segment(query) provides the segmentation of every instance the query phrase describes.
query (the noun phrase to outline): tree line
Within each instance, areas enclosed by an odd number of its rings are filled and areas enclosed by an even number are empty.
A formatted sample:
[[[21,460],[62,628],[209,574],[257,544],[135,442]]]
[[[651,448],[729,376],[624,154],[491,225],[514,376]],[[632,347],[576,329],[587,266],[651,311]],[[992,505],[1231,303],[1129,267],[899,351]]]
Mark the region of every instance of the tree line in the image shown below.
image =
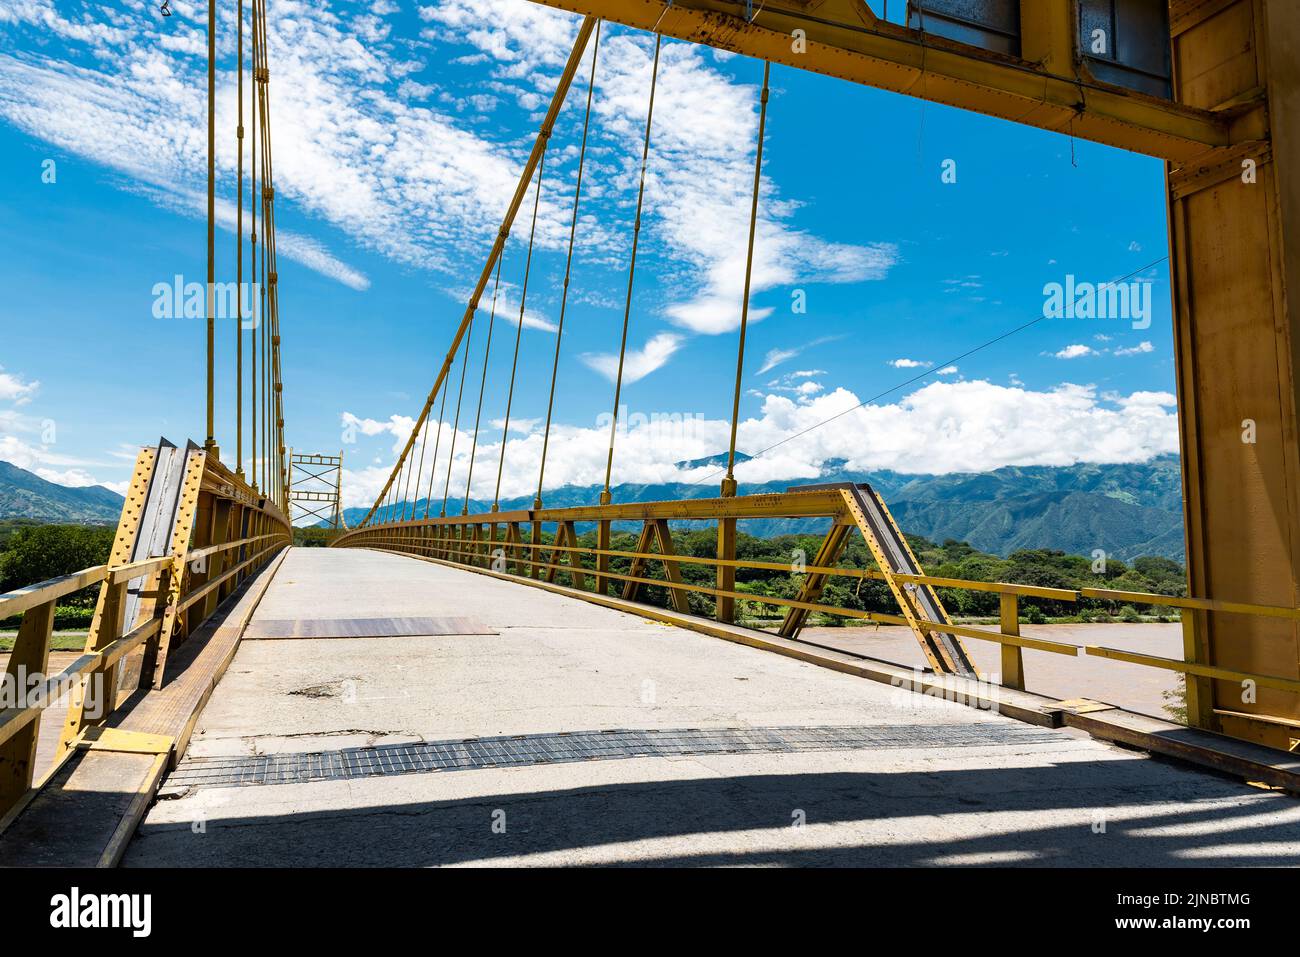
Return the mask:
[[[984,582],[995,581],[1069,589],[1089,587],[1177,596],[1186,594],[1183,565],[1164,557],[1142,557],[1126,562],[1108,557],[1101,568],[1095,559],[1046,549],[1020,550],[1004,557],[979,551],[968,544],[950,539],[940,543],[908,534],[907,539],[925,572],[934,576]],[[8,520],[0,523],[0,593],[107,562],[114,534],[112,526],[48,525]],[[821,539],[819,535],[786,535],[762,538],[740,532],[737,536],[737,559],[782,565],[782,569],[736,569],[736,591],[765,598],[796,598],[804,580],[799,568],[813,564]],[[1021,614],[1029,623],[1061,618],[1138,621],[1150,616],[1175,621],[1177,611],[1164,606],[1133,606],[1106,600],[1084,599],[1076,603],[1036,598],[1021,598]],[[884,581],[840,577],[829,580],[819,601],[823,604],[856,611],[896,613],[898,608]],[[995,593],[939,587],[938,592],[950,614],[962,618],[997,617],[999,600]],[[715,529],[674,530],[674,545],[680,555],[716,558]],[[864,541],[853,535],[836,565],[856,569],[876,569],[876,564]],[[714,566],[679,562],[684,582],[714,588]],[[94,604],[96,589],[91,588],[61,600],[61,608],[85,618]],[[780,617],[783,607],[741,599],[741,618],[756,620]],[[328,537],[324,529],[295,529],[296,545],[325,546]],[[693,614],[714,615],[714,597],[698,592],[687,593]],[[638,538],[633,532],[615,531],[611,541],[612,550],[634,552]],[[652,584],[642,589],[642,599],[665,608],[669,605],[668,589]],[[642,576],[655,581],[664,581],[663,563],[651,560],[643,567]],[[627,575],[632,560],[620,557],[611,560],[611,571]],[[582,547],[596,548],[596,532],[591,529],[578,537]],[[843,624],[843,617],[814,615],[813,624]],[[582,556],[583,567],[594,571],[594,556]]]

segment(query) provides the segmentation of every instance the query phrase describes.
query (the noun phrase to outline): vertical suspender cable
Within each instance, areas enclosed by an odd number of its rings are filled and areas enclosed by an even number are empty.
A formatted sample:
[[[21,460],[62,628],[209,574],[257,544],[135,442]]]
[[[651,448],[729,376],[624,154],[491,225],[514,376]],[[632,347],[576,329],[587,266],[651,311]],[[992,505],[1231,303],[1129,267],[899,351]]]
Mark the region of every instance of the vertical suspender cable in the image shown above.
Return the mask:
[[[406,474],[403,480],[402,492],[400,508],[400,520],[404,522],[406,518],[407,507],[409,499],[410,486],[412,474],[414,473],[416,464],[414,453],[409,458],[406,470]]]
[[[206,436],[204,447],[210,452],[215,449],[214,412],[215,250],[215,109],[216,5],[215,0],[209,0],[208,19],[208,143],[207,166],[207,274],[206,301],[207,322],[206,333]]]
[[[263,237],[260,272],[262,284],[260,288],[262,335],[262,404],[263,426],[262,455],[263,493],[275,501],[274,489],[271,483],[271,462],[270,458],[271,428],[270,326],[268,306],[268,254],[270,230],[266,192],[267,184],[268,144],[265,134],[267,123],[266,105],[264,99],[263,68],[267,54],[265,33],[263,29],[263,0],[253,0],[256,13],[255,26],[259,39],[259,58],[255,66],[259,126],[263,133],[260,158],[262,184],[259,196],[263,213]]]
[[[608,504],[612,500],[610,485],[626,346],[640,229],[646,172],[651,133],[660,51],[662,36],[657,33],[643,146],[643,150],[632,246],[630,258],[628,283],[619,354],[604,488],[600,496],[600,504]]]
[[[265,0],[259,4],[259,27],[262,39],[261,48],[263,59],[260,69],[260,98],[263,148],[264,255],[266,256],[270,330],[263,340],[270,339],[268,360],[270,388],[266,394],[267,400],[274,396],[274,406],[271,416],[275,434],[272,446],[273,462],[271,470],[274,481],[275,499],[281,510],[287,512],[287,476],[283,428],[284,424],[278,302],[278,283],[274,220],[274,190],[272,170],[269,113],[269,55],[265,19]]]
[[[476,453],[477,441],[481,419],[481,413],[491,346],[502,262],[504,258],[504,247],[502,254],[497,260],[492,301],[483,364],[471,452],[467,473],[465,496],[461,515],[468,515],[468,504]]]
[[[446,400],[448,389],[444,387],[447,379],[444,375],[443,380],[442,399],[440,407],[434,454],[431,464],[430,472],[426,494],[426,506],[423,518],[428,519],[431,505],[433,480],[436,472],[437,458],[440,447],[441,434],[446,405]]]
[[[524,324],[525,310],[537,218],[545,159],[544,149],[538,165],[534,209],[532,215],[521,298],[516,338],[505,418],[503,427],[498,471],[492,511],[498,511],[501,481],[505,455],[509,432],[509,425],[522,330]]]
[[[466,377],[474,317],[472,316],[466,334],[462,362],[462,374],[460,380],[454,420],[452,439],[447,467],[443,501],[440,516],[446,517],[446,504],[449,494],[449,487],[452,467],[454,462],[454,454],[458,435],[459,419],[463,396],[463,390]]]
[[[257,268],[258,259],[257,244],[257,123],[256,66],[259,45],[256,24],[256,0],[254,0],[250,12],[250,38],[252,53],[250,61],[251,101],[250,192],[251,241],[250,252],[250,274],[254,289],[260,289]],[[259,472],[260,460],[258,442],[258,370],[257,359],[258,343],[257,332],[261,322],[258,299],[255,295],[250,301],[256,314],[250,333],[250,387],[251,391],[250,424],[251,430],[250,441],[252,486],[255,492],[259,487]]]
[[[243,268],[242,250],[243,240],[243,143],[244,137],[243,114],[244,92],[243,69],[244,56],[243,33],[243,0],[237,0],[237,59],[238,63],[236,77],[238,88],[237,145],[237,254],[236,301],[237,305],[236,328],[236,386],[235,395],[236,417],[236,475],[242,479],[244,474],[242,453],[243,421],[242,391],[243,387]]]
[[[419,464],[415,474],[415,485],[414,487],[415,497],[411,504],[411,520],[415,519],[418,503],[418,496],[423,474],[423,464],[427,447],[427,437],[429,426],[429,420],[426,416],[421,443]],[[405,521],[405,511],[403,516]]]
[[[755,167],[754,173],[745,275],[738,348],[728,460],[727,474],[722,483],[722,495],[727,496],[734,495],[736,490],[734,468],[739,411],[750,295],[757,212],[760,189],[766,113],[769,93],[770,61],[765,61],[761,95]]]
[[[397,514],[400,508],[404,512],[406,500],[406,494],[405,487],[409,487],[409,478],[410,472],[414,465],[414,457],[410,456],[404,464],[402,473],[399,477],[399,481],[394,488],[393,507],[391,520],[397,520]]]
[[[593,47],[593,58],[587,96],[572,214],[561,302],[557,327],[556,343],[545,424],[537,491],[534,502],[534,509],[542,509],[541,499],[551,423],[560,352],[571,274],[571,269],[579,210],[590,116],[599,49],[600,27],[598,22]]]

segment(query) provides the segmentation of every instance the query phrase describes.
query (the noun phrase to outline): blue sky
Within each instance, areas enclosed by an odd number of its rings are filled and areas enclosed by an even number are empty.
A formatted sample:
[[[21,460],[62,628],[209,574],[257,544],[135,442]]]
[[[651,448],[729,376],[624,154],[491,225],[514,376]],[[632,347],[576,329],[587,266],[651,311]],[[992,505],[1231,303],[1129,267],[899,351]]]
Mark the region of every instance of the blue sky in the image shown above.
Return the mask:
[[[1015,464],[1139,461],[1177,448],[1161,162],[779,66],[773,68],[739,448],[755,453],[928,371],[929,375],[774,450],[737,472],[742,480],[809,479],[827,460],[913,472],[969,471]],[[519,0],[450,0],[419,5],[268,0],[287,438],[298,449],[345,452],[347,505],[369,504],[421,404],[485,256],[577,28],[578,18]],[[155,283],[204,278],[206,8],[175,1],[165,21],[152,3],[92,4],[18,0],[0,9],[0,323],[0,457],[65,483],[124,485],[136,448],[158,437],[203,439],[203,322],[153,316]],[[725,451],[762,63],[665,40],[629,341],[629,373],[622,396],[633,425],[620,439],[614,481],[718,480],[672,463]],[[570,306],[566,318],[547,484],[601,481],[612,388],[605,371],[618,343],[653,37],[608,25],[602,39]],[[528,494],[535,485],[589,62],[580,71],[547,157],[503,495]],[[492,495],[532,193],[506,249],[473,491]],[[1045,283],[1103,282],[1134,273],[1154,289],[1150,328],[1119,319],[1049,319],[949,366],[949,360],[1043,314]],[[226,4],[218,106],[219,278],[234,279],[234,130],[233,19]],[[463,486],[490,295],[476,325],[451,487]],[[233,327],[222,330],[218,440],[233,459]],[[46,159],[55,161],[55,183],[41,181]],[[942,181],[951,159],[957,182]]]

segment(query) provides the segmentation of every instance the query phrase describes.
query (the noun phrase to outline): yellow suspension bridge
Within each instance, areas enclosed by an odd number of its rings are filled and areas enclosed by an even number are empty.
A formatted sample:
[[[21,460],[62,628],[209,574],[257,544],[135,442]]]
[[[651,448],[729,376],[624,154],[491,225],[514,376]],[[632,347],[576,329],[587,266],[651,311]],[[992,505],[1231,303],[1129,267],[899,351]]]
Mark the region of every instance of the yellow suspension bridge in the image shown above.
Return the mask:
[[[207,409],[204,441],[142,449],[107,564],[0,595],[0,617],[23,616],[6,675],[20,697],[0,711],[0,861],[7,865],[570,863],[992,863],[1139,864],[1300,862],[1300,832],[1290,796],[1300,791],[1300,368],[1300,8],[1287,0],[914,1],[905,25],[882,18],[877,1],[538,0],[573,14],[574,42],[500,225],[405,445],[363,522],[342,527],[342,455],[293,452],[287,444],[276,257],[271,79],[265,0],[237,1],[239,71],[249,70],[254,97],[238,101],[238,267],[262,288],[261,323],[232,337],[214,319],[216,5],[209,10]],[[868,485],[796,486],[781,494],[738,495],[736,437],[772,71],[806,70],[1158,157],[1165,160],[1190,597],[974,582],[927,575],[879,495]],[[761,87],[746,266],[735,367],[718,375],[733,397],[730,448],[716,497],[621,503],[611,493],[628,328],[637,318],[637,257],[664,39],[710,45],[752,59]],[[587,136],[604,22],[654,35],[603,492],[584,506],[547,508],[545,473],[584,184]],[[585,105],[554,354],[520,355],[536,226],[553,128],[571,93]],[[1023,598],[1100,599],[1180,608],[1184,654],[1170,658],[1022,633]],[[521,361],[550,365],[541,461],[532,508],[500,509],[502,476],[515,474],[506,443],[486,462],[477,449],[485,391],[506,394],[505,431],[519,410],[514,375]],[[1186,680],[1186,723],[1139,714],[1101,700],[1036,691],[1033,665],[1051,657],[1067,669],[1090,659],[1175,672]],[[793,598],[742,592],[738,572],[787,567],[737,554],[737,523],[776,517],[830,525]],[[920,650],[915,662],[890,663],[802,638],[812,613],[906,628]],[[94,585],[100,592],[83,654],[49,675],[54,608],[61,597]],[[883,581],[898,608],[870,614],[826,603],[827,582]],[[996,592],[1002,609],[997,627],[956,624],[939,589]],[[524,252],[514,340],[496,331],[502,258],[508,243]],[[233,347],[239,400],[231,411],[215,408],[214,357]],[[331,549],[291,549],[298,514],[332,527]],[[784,616],[774,633],[737,623],[738,600],[767,604]],[[716,529],[713,554],[679,552],[674,538],[688,527]],[[496,476],[491,509],[469,512],[474,469]],[[1103,21],[1124,40],[1103,57],[1088,47],[1089,30]],[[867,570],[840,563],[846,545],[860,534],[875,561]],[[492,349],[511,351],[510,380],[487,381]],[[466,487],[451,486],[459,437],[470,440]],[[634,548],[613,547],[614,526],[640,528]],[[482,350],[484,374],[466,388],[472,350]],[[1245,419],[1257,423],[1259,443],[1239,441]],[[691,595],[712,599],[708,617],[692,610]],[[1125,834],[1098,841],[1098,821]]]

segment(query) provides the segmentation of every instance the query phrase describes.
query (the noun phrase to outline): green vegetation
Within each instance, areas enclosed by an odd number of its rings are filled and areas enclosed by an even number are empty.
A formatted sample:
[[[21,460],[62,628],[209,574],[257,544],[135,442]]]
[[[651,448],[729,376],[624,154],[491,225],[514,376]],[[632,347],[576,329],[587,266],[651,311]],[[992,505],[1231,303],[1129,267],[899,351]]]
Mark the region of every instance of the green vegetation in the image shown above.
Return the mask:
[[[329,529],[312,526],[313,527],[295,527],[293,531],[293,544],[298,547],[327,547],[331,539],[337,534]]]
[[[1044,549],[1018,551],[1005,558],[979,551],[965,543],[949,540],[940,545],[915,535],[907,538],[927,574],[985,582],[998,581],[1071,589],[1094,587],[1176,596],[1184,594],[1184,571],[1179,563],[1164,557],[1141,557],[1128,562],[1110,559],[1103,574],[1094,574],[1090,558]],[[0,593],[106,562],[114,532],[112,527],[38,524],[15,521],[0,523]],[[820,535],[782,535],[763,539],[740,532],[737,538],[737,558],[782,565],[781,569],[737,569],[737,592],[772,598],[796,598],[804,578],[795,566],[812,564],[821,540]],[[1075,604],[1026,597],[1021,600],[1021,614],[1027,622],[1176,620],[1176,611],[1164,606],[1137,606],[1087,598]],[[835,578],[827,584],[820,603],[852,610],[897,613],[896,604],[883,581]],[[969,621],[997,619],[999,600],[995,593],[939,588],[940,597],[954,618]],[[84,629],[89,626],[97,591],[94,587],[65,598],[56,613],[56,629]],[[710,558],[716,555],[716,531],[706,528],[693,531],[675,530],[675,546],[679,554]],[[741,599],[738,617],[757,625],[780,618],[784,610],[779,606]],[[838,565],[869,570],[876,566],[864,543],[854,536]],[[294,541],[300,547],[325,547],[334,533],[322,528],[295,528]],[[711,565],[681,564],[686,583],[713,588],[715,571]],[[691,611],[704,616],[714,615],[714,599],[707,594],[688,593]],[[668,591],[660,586],[645,586],[642,597],[652,604],[668,607]],[[635,551],[637,535],[619,531],[612,536],[613,550]],[[814,614],[810,624],[843,625],[851,618]],[[662,563],[650,561],[643,574],[652,580],[664,581]],[[631,560],[614,558],[610,570],[626,575]],[[579,537],[584,547],[596,547],[594,529]],[[0,622],[0,628],[17,628],[18,618]],[[583,556],[584,566],[594,570],[594,558]]]
[[[115,531],[111,526],[43,525],[21,521],[0,522],[0,593],[6,592],[105,563],[108,557]],[[97,586],[65,596],[56,610],[55,629],[86,629],[89,625],[98,591]],[[16,617],[0,622],[0,628],[17,628],[20,619]]]
[[[927,575],[985,582],[1007,582],[1068,589],[1090,587],[1178,596],[1186,593],[1182,565],[1164,557],[1140,557],[1128,563],[1109,558],[1102,574],[1092,572],[1092,559],[1045,549],[1018,551],[1005,558],[978,551],[966,543],[948,540],[941,545],[911,534],[907,539]],[[787,566],[780,570],[737,568],[736,591],[773,598],[796,598],[804,576],[793,569],[798,561],[812,566],[822,537],[814,535],[785,535],[760,539],[743,533],[737,535],[737,558]],[[1075,603],[1033,598],[1021,598],[1021,615],[1030,624],[1051,621],[1177,621],[1177,611],[1166,606],[1133,605],[1088,598]],[[828,583],[819,603],[854,610],[897,613],[897,606],[884,581],[835,578]],[[954,619],[972,621],[996,619],[1000,611],[998,594],[939,587],[940,598]],[[717,532],[711,528],[697,531],[675,530],[674,543],[679,554],[715,558]],[[864,542],[854,535],[837,566],[872,570],[877,567]],[[782,606],[740,600],[739,617],[755,624],[782,616]],[[714,587],[714,566],[681,563],[682,577],[689,584]],[[687,594],[693,614],[714,615],[714,599],[708,595],[692,592]],[[646,585],[642,599],[663,607],[669,606],[666,588]],[[635,551],[636,535],[615,531],[610,542],[614,550]],[[809,623],[840,626],[851,620],[838,616],[814,614]],[[664,581],[662,563],[649,561],[643,577]],[[627,574],[630,559],[611,559],[611,571]],[[579,536],[582,546],[595,548],[595,531]],[[594,569],[594,559],[584,555],[584,566]]]
[[[22,530],[39,526],[44,524],[37,520],[24,518],[0,519],[0,552],[6,549],[10,540]]]

